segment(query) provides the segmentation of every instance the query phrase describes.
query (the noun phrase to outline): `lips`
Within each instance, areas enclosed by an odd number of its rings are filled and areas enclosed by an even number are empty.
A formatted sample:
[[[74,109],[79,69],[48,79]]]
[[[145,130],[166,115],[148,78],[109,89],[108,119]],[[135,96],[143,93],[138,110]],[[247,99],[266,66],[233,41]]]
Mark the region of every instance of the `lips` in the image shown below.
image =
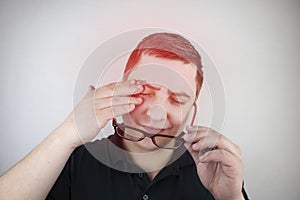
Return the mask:
[[[143,129],[147,132],[151,134],[156,134],[161,132],[165,130],[165,129],[151,127],[145,126],[143,126]]]

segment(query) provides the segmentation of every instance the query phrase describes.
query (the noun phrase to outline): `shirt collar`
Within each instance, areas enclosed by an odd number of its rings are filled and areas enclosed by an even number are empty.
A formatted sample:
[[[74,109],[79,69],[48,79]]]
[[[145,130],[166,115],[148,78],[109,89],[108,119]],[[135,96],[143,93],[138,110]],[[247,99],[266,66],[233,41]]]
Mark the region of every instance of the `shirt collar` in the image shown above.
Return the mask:
[[[107,143],[107,150],[111,163],[115,169],[119,169],[121,168],[125,170],[125,171],[132,172],[136,171],[139,172],[144,171],[129,161],[128,157],[130,156],[128,152],[122,148],[122,143],[121,138],[119,138],[116,134],[109,136]],[[184,146],[174,151],[173,155],[165,168],[174,172],[179,172],[181,168],[194,164],[194,161],[190,154]]]

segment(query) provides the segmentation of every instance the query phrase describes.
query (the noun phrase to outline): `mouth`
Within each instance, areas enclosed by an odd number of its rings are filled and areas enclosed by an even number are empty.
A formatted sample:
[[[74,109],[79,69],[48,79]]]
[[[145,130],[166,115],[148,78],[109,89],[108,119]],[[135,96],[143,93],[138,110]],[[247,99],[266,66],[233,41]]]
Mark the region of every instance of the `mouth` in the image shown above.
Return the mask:
[[[165,129],[152,127],[144,126],[142,126],[145,131],[151,134],[157,134],[163,132],[165,130],[167,129]]]

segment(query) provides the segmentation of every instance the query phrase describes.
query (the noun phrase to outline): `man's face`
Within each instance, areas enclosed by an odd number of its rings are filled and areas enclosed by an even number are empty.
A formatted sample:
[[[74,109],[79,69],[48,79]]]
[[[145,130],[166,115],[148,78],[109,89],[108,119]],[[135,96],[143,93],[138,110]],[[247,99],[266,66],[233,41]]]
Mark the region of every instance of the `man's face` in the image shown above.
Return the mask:
[[[195,80],[196,72],[196,68],[191,64],[185,64],[181,61],[159,58],[153,56],[143,55],[137,65],[132,72],[129,73],[128,80],[133,79],[146,81],[143,92],[139,96],[143,99],[143,103],[139,105],[130,113],[123,116],[124,123],[127,125],[132,126],[150,133],[153,134],[178,135],[183,129],[192,106],[196,98],[196,84]],[[144,140],[137,142],[127,142],[134,150],[141,152],[145,152],[153,150],[158,148],[152,143],[151,138],[145,138]]]

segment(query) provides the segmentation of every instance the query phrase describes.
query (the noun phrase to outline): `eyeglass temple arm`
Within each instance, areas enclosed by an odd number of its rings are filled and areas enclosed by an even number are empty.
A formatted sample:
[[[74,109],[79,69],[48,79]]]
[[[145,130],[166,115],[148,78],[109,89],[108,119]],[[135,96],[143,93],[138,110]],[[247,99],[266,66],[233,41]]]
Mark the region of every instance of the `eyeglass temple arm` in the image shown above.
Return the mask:
[[[124,124],[121,124],[117,123],[116,118],[114,118],[113,117],[112,122],[113,127],[122,126],[125,128],[129,128],[136,131],[143,133],[144,135],[148,137],[151,136],[153,136],[147,132],[144,131],[134,127],[128,126]]]
[[[193,126],[196,116],[197,112],[197,106],[196,102],[194,102],[193,107],[194,107],[194,111],[191,123],[190,125]]]

